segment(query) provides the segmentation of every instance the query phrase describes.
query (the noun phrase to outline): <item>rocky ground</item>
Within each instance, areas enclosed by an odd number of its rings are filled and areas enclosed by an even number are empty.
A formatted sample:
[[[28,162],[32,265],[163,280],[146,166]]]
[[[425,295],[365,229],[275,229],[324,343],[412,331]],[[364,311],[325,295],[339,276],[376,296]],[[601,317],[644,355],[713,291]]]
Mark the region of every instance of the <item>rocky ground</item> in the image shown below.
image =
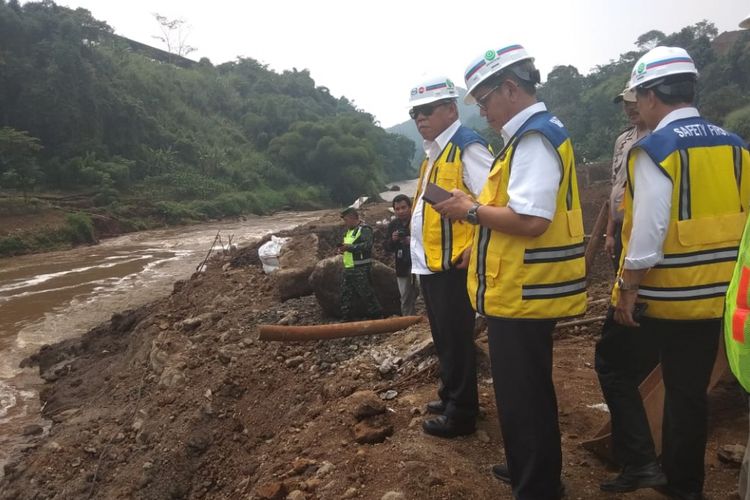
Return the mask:
[[[171,295],[137,310],[122,313],[77,339],[43,349],[27,363],[37,364],[46,383],[40,395],[50,427],[26,429],[33,442],[7,465],[0,486],[0,499],[201,499],[468,499],[511,498],[510,489],[492,478],[488,469],[503,458],[484,332],[477,338],[481,414],[476,435],[448,441],[423,435],[420,428],[425,403],[435,397],[436,373],[428,326],[423,323],[393,334],[328,341],[288,343],[258,341],[258,325],[269,323],[317,324],[334,320],[323,316],[313,295],[280,302],[275,279],[262,273],[252,248],[212,260],[206,271],[176,284]],[[600,494],[597,484],[613,472],[605,463],[579,445],[607,420],[593,366],[593,348],[600,323],[558,329],[556,334],[555,365],[564,458],[564,477],[570,499],[611,498]],[[747,434],[747,410],[738,387],[729,382],[721,384],[711,397],[712,417],[707,460],[707,492],[712,499],[732,498],[737,484],[737,464],[718,459],[722,446],[744,444]],[[603,315],[611,270],[601,258],[594,269],[589,317]],[[294,232],[317,232],[322,256],[330,254],[337,239],[336,214]],[[607,189],[589,189],[587,215],[592,213]],[[373,221],[386,217],[384,204],[369,208],[366,219]],[[620,497],[639,499],[663,498],[650,490]]]

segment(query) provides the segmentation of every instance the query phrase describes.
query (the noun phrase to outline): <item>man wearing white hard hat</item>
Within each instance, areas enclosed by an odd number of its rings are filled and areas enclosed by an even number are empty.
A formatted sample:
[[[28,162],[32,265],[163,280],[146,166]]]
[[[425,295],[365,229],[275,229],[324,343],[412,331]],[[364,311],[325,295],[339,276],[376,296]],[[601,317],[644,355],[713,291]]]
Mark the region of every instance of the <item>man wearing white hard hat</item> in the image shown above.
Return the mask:
[[[552,333],[558,319],[584,314],[586,303],[583,228],[573,150],[568,133],[561,122],[536,100],[536,86],[541,80],[532,58],[521,45],[514,44],[487,51],[467,68],[465,78],[469,93],[466,100],[477,104],[489,125],[503,136],[505,145],[495,162],[484,190],[476,200],[459,191],[435,208],[452,219],[466,221],[477,226],[471,253],[468,282],[469,295],[476,310],[487,317],[493,381],[507,464],[493,466],[492,472],[498,479],[511,483],[514,499],[558,499],[564,494],[560,478],[562,461],[556,396],[552,378]]]
[[[742,139],[703,119],[693,105],[698,71],[686,50],[674,47],[656,47],[641,57],[633,69],[629,88],[635,90],[639,114],[652,133],[636,144],[629,153],[623,234],[624,257],[613,292],[612,306],[596,349],[596,370],[611,414],[613,453],[623,469],[618,476],[599,485],[603,491],[619,493],[654,487],[676,499],[703,499],[704,461],[708,422],[707,389],[718,347],[725,296],[734,266],[750,199],[750,155]],[[661,467],[660,467],[638,387],[640,367],[656,358],[660,360],[665,388]],[[643,311],[640,319],[633,317],[637,301]]]
[[[615,97],[613,101],[617,104],[622,103],[623,111],[629,120],[629,126],[615,140],[614,152],[612,162],[612,189],[610,195],[610,202],[604,248],[605,252],[612,260],[615,272],[618,268],[622,249],[621,234],[624,211],[622,205],[626,181],[626,162],[629,150],[636,142],[646,135],[648,131],[637,110],[635,92],[627,89]]]
[[[434,184],[447,191],[455,189],[475,196],[480,192],[487,178],[493,158],[486,141],[474,131],[461,125],[456,101],[458,94],[456,87],[448,78],[440,77],[425,81],[411,90],[410,103],[410,115],[424,141],[425,158],[422,163],[411,223],[411,245],[412,273],[419,275],[432,335],[439,360],[440,378],[439,399],[428,403],[427,411],[437,416],[423,421],[423,429],[427,434],[448,438],[474,433],[478,410],[478,400],[475,347],[473,337],[474,315],[465,287],[467,273],[464,252],[471,245],[473,226],[463,223],[453,223],[441,217],[425,199],[425,189]]]

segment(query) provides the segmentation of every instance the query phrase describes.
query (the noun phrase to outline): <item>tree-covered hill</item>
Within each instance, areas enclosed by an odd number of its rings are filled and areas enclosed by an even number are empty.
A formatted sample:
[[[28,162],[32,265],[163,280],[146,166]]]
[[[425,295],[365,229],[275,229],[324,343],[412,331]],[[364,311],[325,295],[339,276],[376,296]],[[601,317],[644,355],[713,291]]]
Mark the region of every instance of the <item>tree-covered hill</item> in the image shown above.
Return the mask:
[[[635,42],[635,50],[624,53],[617,60],[598,66],[587,75],[582,75],[575,66],[566,65],[556,66],[549,74],[547,80],[539,89],[539,96],[554,113],[558,115],[570,131],[579,162],[590,162],[610,159],[615,138],[626,125],[626,120],[619,105],[614,105],[611,99],[625,87],[633,65],[646,51],[657,45],[679,46],[685,48],[693,57],[700,72],[698,107],[707,118],[750,140],[750,31],[727,32],[719,36],[714,25],[705,20],[669,35],[653,30],[641,35]],[[462,122],[475,128],[489,139],[498,140],[476,112],[461,108]],[[421,141],[412,122],[405,122],[389,129],[413,140],[417,146],[416,156],[421,159]]]
[[[385,181],[411,175],[412,142],[387,132],[375,124],[373,116],[355,108],[346,98],[333,98],[325,87],[317,86],[307,70],[276,73],[252,59],[244,58],[214,67],[206,58],[188,69],[148,58],[112,35],[112,29],[83,9],[70,10],[48,0],[20,5],[18,0],[0,0],[0,191],[34,192],[93,193],[95,205],[122,209],[126,204],[152,205],[161,210],[211,217],[249,212],[262,213],[283,207],[306,208],[348,203],[360,195],[377,193]]]
[[[620,55],[619,59],[597,67],[585,77],[574,66],[556,66],[540,90],[540,96],[561,119],[570,130],[579,161],[605,160],[611,157],[614,139],[627,124],[619,105],[612,104],[612,98],[624,88],[634,64],[645,52],[656,45],[684,47],[693,58],[700,72],[697,104],[702,114],[711,120],[750,140],[750,32],[729,32],[717,37],[717,31],[713,24],[703,21],[669,35],[653,30],[638,37],[635,50]]]

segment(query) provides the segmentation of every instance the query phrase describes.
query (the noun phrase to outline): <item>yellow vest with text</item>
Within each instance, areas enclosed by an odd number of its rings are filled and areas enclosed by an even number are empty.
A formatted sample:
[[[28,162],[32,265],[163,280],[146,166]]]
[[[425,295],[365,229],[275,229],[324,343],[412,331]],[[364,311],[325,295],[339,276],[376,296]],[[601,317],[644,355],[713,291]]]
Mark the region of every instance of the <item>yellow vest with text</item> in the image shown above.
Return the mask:
[[[466,222],[453,222],[437,213],[428,202],[423,201],[423,216],[422,237],[427,267],[434,272],[450,270],[466,248],[471,245],[474,227]],[[431,182],[449,191],[458,189],[473,196],[463,180],[463,170],[462,153],[470,144],[478,143],[487,148],[487,143],[477,132],[461,125],[435,161],[430,172],[429,179],[425,179],[428,162],[426,157],[421,165],[417,193],[421,193],[426,182]]]
[[[664,258],[648,271],[639,286],[638,299],[649,304],[644,316],[672,320],[693,320],[722,318],[725,297],[734,266],[750,200],[750,156],[741,139],[697,116],[672,122],[638,142],[631,150],[628,163],[628,183],[625,196],[625,217],[623,225],[623,259],[627,252],[633,220],[634,171],[636,154],[647,154],[673,184],[670,219],[663,245]],[[619,291],[616,285],[613,291],[613,303],[617,302]]]
[[[492,317],[522,319],[557,319],[581,315],[585,312],[586,304],[583,226],[575,167],[574,153],[568,133],[560,121],[546,110],[530,117],[508,143],[495,162],[486,185],[478,201],[484,205],[506,207],[509,201],[508,188],[515,147],[526,134],[539,133],[557,150],[562,168],[561,180],[556,200],[556,210],[548,229],[537,238],[512,235],[480,226],[475,234],[468,276],[468,290],[472,304],[477,312]]]

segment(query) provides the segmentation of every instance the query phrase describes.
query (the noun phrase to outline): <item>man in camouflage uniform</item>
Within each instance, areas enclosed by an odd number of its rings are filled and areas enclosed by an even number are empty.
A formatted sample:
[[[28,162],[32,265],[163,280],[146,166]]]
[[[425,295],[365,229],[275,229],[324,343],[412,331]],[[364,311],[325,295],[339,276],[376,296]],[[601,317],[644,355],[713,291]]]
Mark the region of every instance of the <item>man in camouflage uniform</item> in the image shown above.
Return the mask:
[[[383,316],[381,307],[371,285],[371,254],[373,243],[373,229],[361,220],[356,209],[349,207],[343,211],[341,215],[347,231],[339,248],[339,253],[343,253],[344,269],[341,290],[341,309],[342,317],[346,320],[352,320],[352,302],[358,295],[365,304],[367,316],[373,318],[379,318]]]

